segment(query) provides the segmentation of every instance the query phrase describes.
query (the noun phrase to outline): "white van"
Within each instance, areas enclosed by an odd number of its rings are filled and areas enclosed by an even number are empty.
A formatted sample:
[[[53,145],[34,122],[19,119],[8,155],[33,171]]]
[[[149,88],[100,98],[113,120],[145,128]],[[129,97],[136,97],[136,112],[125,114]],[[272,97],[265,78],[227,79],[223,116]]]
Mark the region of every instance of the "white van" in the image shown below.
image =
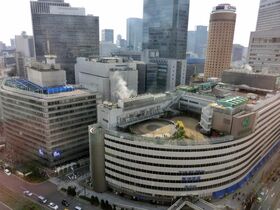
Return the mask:
[[[82,210],[82,208],[78,206],[75,206],[75,210]]]
[[[11,172],[7,169],[4,170],[4,171],[6,175],[10,176],[11,174]]]
[[[38,198],[41,203],[46,204],[48,200],[42,196],[38,196]]]

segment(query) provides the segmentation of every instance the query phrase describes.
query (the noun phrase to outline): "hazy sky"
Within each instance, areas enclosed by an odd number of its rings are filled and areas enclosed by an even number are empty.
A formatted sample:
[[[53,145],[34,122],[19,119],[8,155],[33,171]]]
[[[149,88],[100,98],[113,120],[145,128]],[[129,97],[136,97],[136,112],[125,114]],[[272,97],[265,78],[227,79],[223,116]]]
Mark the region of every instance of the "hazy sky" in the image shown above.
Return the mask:
[[[189,30],[194,30],[196,25],[208,25],[210,13],[212,9],[212,7],[220,3],[229,3],[237,7],[237,21],[236,25],[234,43],[238,43],[247,46],[249,41],[250,31],[254,31],[256,25],[259,2],[259,0],[190,0]],[[100,30],[106,28],[113,28],[115,31],[115,35],[120,34],[124,37],[126,37],[126,18],[131,17],[138,17],[142,18],[143,14],[143,0],[65,0],[65,2],[69,2],[72,6],[85,7],[87,14],[92,14],[100,17]],[[29,34],[32,34],[31,20],[29,0],[3,0],[0,4],[0,24],[1,28],[0,33],[0,40],[8,44],[10,43],[9,41],[14,35],[19,34],[24,30]]]

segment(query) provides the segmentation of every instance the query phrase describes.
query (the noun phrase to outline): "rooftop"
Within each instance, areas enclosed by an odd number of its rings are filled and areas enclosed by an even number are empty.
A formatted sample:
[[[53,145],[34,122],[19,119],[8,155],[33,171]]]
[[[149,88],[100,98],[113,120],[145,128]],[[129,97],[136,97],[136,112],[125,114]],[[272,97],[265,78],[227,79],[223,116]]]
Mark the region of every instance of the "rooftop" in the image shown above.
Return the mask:
[[[248,101],[248,99],[244,97],[238,96],[234,96],[236,97],[229,97],[222,99],[218,100],[217,102],[218,104],[223,106],[226,107],[235,108],[235,107],[243,105],[247,103]]]
[[[37,93],[42,94],[53,94],[67,92],[73,91],[75,90],[73,86],[68,85],[51,87],[42,87],[36,84],[24,79],[16,78],[9,78],[4,81],[4,83],[5,85],[11,87],[23,90]]]
[[[234,12],[235,14],[236,10],[236,7],[229,4],[220,4],[217,6],[213,7],[212,13],[223,12]]]
[[[85,95],[92,94],[92,92],[82,88],[78,86],[67,85],[63,86],[49,87],[41,87],[27,80],[16,78],[5,78],[2,83],[1,88],[3,90],[14,91],[19,93],[20,94],[24,94],[28,95],[32,97],[41,98],[46,98],[50,99],[55,98]]]
[[[149,138],[172,139],[176,140],[177,139],[189,139],[197,141],[201,141],[206,139],[206,137],[202,134],[201,134],[197,128],[199,124],[199,120],[194,117],[189,116],[184,114],[180,114],[182,115],[165,118],[159,118],[147,120],[139,123],[134,124],[129,127],[129,133],[135,134],[139,136],[147,137]],[[180,135],[178,132],[180,129],[177,125],[181,124],[184,131],[181,136],[177,136]]]

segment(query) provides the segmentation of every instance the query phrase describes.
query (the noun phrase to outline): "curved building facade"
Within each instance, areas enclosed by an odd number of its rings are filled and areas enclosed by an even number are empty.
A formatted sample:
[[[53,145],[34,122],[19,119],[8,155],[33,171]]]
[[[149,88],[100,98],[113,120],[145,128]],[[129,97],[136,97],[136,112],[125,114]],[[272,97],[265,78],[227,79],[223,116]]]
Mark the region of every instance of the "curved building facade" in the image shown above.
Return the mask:
[[[182,196],[194,196],[219,198],[234,191],[243,186],[250,177],[254,175],[261,166],[280,145],[280,95],[278,94],[270,98],[266,103],[261,106],[256,106],[252,109],[256,114],[256,118],[254,124],[254,132],[242,138],[233,138],[227,136],[216,139],[208,139],[207,141],[197,142],[190,140],[184,141],[171,139],[149,138],[143,136],[139,136],[109,129],[104,129],[104,136],[100,137],[104,140],[104,150],[105,164],[104,169],[106,182],[108,186],[118,192],[124,193],[136,198],[147,200],[151,199],[163,201],[169,201]],[[95,135],[96,129],[91,128],[90,131],[90,136]],[[90,141],[97,141],[92,137]]]

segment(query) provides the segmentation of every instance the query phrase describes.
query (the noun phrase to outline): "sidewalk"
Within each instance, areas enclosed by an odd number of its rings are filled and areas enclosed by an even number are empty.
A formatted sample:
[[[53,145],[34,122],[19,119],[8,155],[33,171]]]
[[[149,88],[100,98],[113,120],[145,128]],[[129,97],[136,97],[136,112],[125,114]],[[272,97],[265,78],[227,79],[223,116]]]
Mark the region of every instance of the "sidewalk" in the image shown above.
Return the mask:
[[[136,201],[134,201],[121,197],[109,192],[99,193],[93,191],[85,188],[77,183],[78,179],[74,182],[69,182],[67,183],[62,181],[57,178],[51,178],[49,181],[57,185],[58,188],[68,188],[68,186],[75,186],[78,193],[78,195],[84,195],[88,197],[95,196],[99,198],[99,202],[101,200],[107,201],[106,200],[111,204],[122,205],[120,206],[130,207],[136,210],[165,210],[169,207],[167,206],[163,206],[153,205],[148,203]]]
[[[231,194],[222,199],[214,201],[211,202],[216,205],[221,205],[228,206],[236,210],[238,209],[242,210],[242,200],[246,199],[247,196],[251,193],[256,193],[260,191],[262,189],[266,188],[267,186],[266,180],[273,168],[277,165],[280,158],[280,151],[278,150],[255,175],[252,179],[251,179],[241,188],[234,193]],[[236,192],[238,194],[240,191],[240,195],[237,195],[235,199],[231,199]],[[245,195],[243,198],[242,195],[243,192]],[[237,198],[240,198],[240,201],[237,200]]]

